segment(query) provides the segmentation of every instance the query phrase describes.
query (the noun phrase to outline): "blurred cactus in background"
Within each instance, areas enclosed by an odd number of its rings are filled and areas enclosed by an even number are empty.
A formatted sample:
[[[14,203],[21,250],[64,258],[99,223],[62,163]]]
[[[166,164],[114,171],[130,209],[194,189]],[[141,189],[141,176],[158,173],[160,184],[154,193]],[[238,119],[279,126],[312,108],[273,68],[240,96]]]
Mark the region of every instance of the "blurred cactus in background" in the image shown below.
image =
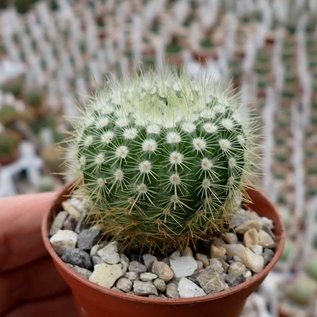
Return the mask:
[[[10,130],[6,130],[0,131],[0,163],[1,165],[5,165],[15,160],[18,154],[18,145],[20,141],[20,137],[19,136],[15,131]]]

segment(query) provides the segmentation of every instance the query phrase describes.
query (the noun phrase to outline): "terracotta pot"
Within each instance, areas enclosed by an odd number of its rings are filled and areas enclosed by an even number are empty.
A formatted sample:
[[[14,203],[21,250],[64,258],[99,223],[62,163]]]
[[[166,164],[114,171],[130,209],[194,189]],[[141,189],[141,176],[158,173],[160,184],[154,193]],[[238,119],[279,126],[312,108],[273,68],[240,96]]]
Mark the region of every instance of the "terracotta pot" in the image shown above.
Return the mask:
[[[183,57],[183,56],[182,52],[177,52],[173,53],[166,53],[165,58],[165,60],[167,63],[176,67],[178,67],[182,66],[184,62]]]
[[[3,165],[3,166],[8,165],[14,162],[18,159],[19,155],[18,151],[17,150],[15,151],[11,154],[7,155],[1,155],[0,158],[0,166]]]
[[[55,214],[59,212],[61,208],[61,203],[70,192],[70,188],[65,188],[55,201],[49,212],[45,215],[42,227],[42,232],[45,245],[52,258],[57,269],[70,287],[73,294],[79,316],[92,317],[144,317],[168,316],[197,317],[211,316],[232,317],[239,317],[248,296],[257,289],[269,272],[274,266],[280,257],[284,246],[285,238],[285,232],[282,221],[275,208],[266,197],[258,191],[251,189],[248,192],[253,202],[252,207],[259,215],[268,217],[274,221],[277,241],[277,249],[275,255],[272,260],[264,269],[264,270],[249,280],[227,291],[224,291],[217,294],[197,298],[179,299],[161,299],[142,297],[123,293],[101,287],[88,281],[71,270],[59,257],[51,246],[48,236],[49,229]]]
[[[285,311],[280,310],[279,311],[279,317],[292,317],[288,315],[284,312]]]
[[[207,64],[209,60],[217,60],[218,58],[217,52],[213,52],[212,50],[208,51],[209,50],[202,50],[198,51],[195,51],[192,53],[193,59],[197,62],[202,65],[206,65]]]

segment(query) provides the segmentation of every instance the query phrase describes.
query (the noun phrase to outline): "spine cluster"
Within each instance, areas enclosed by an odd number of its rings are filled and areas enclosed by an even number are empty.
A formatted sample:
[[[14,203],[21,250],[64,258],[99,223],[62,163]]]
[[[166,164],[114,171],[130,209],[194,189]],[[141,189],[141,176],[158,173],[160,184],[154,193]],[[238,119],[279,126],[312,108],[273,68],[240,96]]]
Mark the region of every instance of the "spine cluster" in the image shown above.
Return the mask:
[[[112,82],[107,89],[97,94],[88,104],[83,114],[76,123],[76,135],[73,141],[76,155],[72,167],[81,181],[81,189],[87,196],[92,206],[92,216],[95,221],[104,223],[106,232],[115,238],[130,243],[165,250],[176,245],[184,246],[192,240],[200,239],[221,228],[234,208],[250,170],[253,147],[251,140],[251,121],[243,110],[237,98],[210,81],[206,80],[197,83],[182,75],[172,74],[160,77],[150,75],[119,83]]]

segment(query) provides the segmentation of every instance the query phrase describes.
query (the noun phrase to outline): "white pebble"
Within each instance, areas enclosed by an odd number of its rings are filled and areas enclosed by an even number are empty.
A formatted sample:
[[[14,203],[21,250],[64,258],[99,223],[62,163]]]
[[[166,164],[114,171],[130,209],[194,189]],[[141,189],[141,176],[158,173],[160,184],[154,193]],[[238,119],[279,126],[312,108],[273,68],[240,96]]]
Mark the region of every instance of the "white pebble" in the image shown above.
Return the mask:
[[[70,230],[58,230],[57,233],[50,238],[50,241],[55,251],[60,255],[62,255],[66,249],[74,249],[76,246],[78,235],[74,232]]]
[[[178,291],[181,298],[187,298],[194,297],[205,296],[206,294],[203,290],[202,288],[201,288],[196,284],[188,279],[183,277],[183,278],[180,279],[178,286]]]

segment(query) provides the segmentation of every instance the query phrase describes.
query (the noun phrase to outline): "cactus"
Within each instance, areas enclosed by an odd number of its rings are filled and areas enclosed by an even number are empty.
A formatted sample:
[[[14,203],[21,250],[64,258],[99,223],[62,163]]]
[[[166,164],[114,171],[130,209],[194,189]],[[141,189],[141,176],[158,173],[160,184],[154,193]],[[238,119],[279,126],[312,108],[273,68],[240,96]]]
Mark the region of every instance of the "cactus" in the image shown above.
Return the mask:
[[[11,130],[3,130],[1,131],[0,132],[0,165],[5,165],[10,163],[16,159],[18,150],[18,146],[20,141],[20,137],[19,136],[15,131]]]
[[[27,105],[34,109],[40,109],[43,103],[43,95],[40,90],[32,89],[34,90],[29,90],[26,94],[26,101]]]
[[[13,95],[14,97],[18,99],[22,97],[23,93],[24,78],[23,79],[23,76],[7,81],[6,82],[2,84],[2,90],[6,93]]]
[[[309,258],[305,264],[305,270],[308,276],[317,281],[317,254],[313,254],[310,259]]]
[[[91,219],[98,223],[103,222],[105,233],[129,246],[143,246],[149,249],[158,248],[164,251],[177,246],[181,248],[198,239],[203,239],[220,230],[226,225],[230,213],[236,209],[242,190],[248,182],[252,170],[254,149],[254,120],[246,113],[237,96],[207,78],[194,81],[184,75],[171,72],[162,75],[142,74],[134,78],[120,81],[110,80],[106,87],[89,100],[81,116],[75,120],[74,127],[75,134],[71,141],[74,154],[74,159],[70,160],[71,174],[79,179],[79,192],[86,197],[91,204]]]
[[[301,305],[308,305],[314,301],[317,290],[317,286],[315,282],[315,281],[305,274],[301,273],[293,279],[287,286],[287,291],[286,293],[289,298],[290,299],[295,303]]]
[[[4,106],[0,107],[0,123],[5,126],[11,125],[17,122],[22,117],[21,115],[16,108],[10,105],[2,105]]]

